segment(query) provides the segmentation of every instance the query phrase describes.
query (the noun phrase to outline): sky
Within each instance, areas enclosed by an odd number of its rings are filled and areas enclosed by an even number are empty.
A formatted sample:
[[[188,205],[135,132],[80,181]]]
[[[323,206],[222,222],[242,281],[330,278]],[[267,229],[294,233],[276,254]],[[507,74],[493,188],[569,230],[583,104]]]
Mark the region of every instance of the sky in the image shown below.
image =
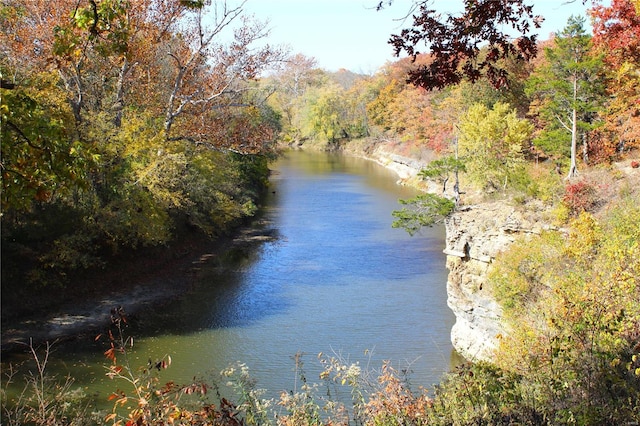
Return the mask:
[[[387,62],[398,60],[393,54],[393,47],[387,43],[392,33],[396,34],[411,25],[411,19],[403,20],[410,8],[413,0],[394,0],[393,5],[381,11],[374,10],[378,0],[248,0],[243,9],[258,19],[269,21],[270,34],[268,38],[268,43],[288,46],[293,54],[299,53],[316,59],[318,67],[332,72],[344,68],[358,73],[373,74]],[[568,3],[564,0],[531,0],[535,13],[545,17],[545,21],[538,33],[540,40],[548,39],[551,32],[556,32],[562,29],[571,15],[580,15],[586,17],[586,11],[590,1],[584,6],[581,0],[574,0]],[[435,7],[444,12],[462,10],[462,0],[434,0]]]

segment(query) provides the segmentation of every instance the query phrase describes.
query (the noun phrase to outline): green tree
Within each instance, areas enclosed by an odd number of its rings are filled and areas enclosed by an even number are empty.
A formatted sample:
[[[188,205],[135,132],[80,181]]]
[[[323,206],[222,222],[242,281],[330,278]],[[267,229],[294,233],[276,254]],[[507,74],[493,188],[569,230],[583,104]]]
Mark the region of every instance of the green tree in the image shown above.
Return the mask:
[[[601,57],[591,54],[591,36],[587,34],[584,28],[584,18],[571,16],[566,26],[555,38],[553,47],[545,49],[546,64],[536,70],[527,84],[527,92],[533,99],[532,112],[540,116],[547,125],[533,142],[549,154],[565,155],[568,146],[570,162],[568,178],[574,177],[577,173],[577,143],[582,134],[584,142],[584,151],[586,155],[586,132],[594,126],[594,119],[603,95],[603,82],[601,73],[603,66]]]
[[[460,192],[459,185],[459,172],[466,172],[466,167],[463,161],[462,161],[454,156],[448,155],[431,162],[419,172],[419,176],[426,179],[436,179],[443,184],[442,195],[445,196],[447,189],[447,184],[452,173],[454,177],[454,197],[456,201],[456,205],[459,201]]]
[[[398,200],[401,204],[407,206],[399,210],[392,211],[392,215],[397,219],[392,223],[392,227],[405,229],[411,236],[424,227],[428,227],[441,222],[455,209],[455,203],[449,199],[428,193],[419,195],[413,198],[405,200]]]
[[[521,172],[525,161],[524,150],[534,128],[527,120],[518,118],[515,110],[511,109],[509,105],[504,103],[496,103],[491,110],[483,104],[475,104],[460,118],[458,148],[460,157],[464,162],[468,174],[473,181],[481,186],[496,189],[501,187],[506,189],[510,178]]]
[[[0,88],[0,133],[2,156],[0,162],[2,173],[2,202],[1,207],[4,214],[14,211],[22,212],[31,210],[34,203],[45,202],[67,196],[74,190],[86,184],[86,164],[97,158],[81,144],[73,141],[73,128],[68,125],[74,121],[71,109],[66,102],[66,93],[56,85],[57,77],[52,73],[44,72],[33,75],[28,86],[20,85],[11,90]]]
[[[330,81],[329,83],[308,93],[306,109],[306,133],[312,136],[321,136],[331,143],[335,143],[337,140],[361,136],[366,132],[363,124],[367,122],[363,118],[364,111],[355,109],[357,105],[353,98],[340,86]]]
[[[269,102],[276,110],[281,111],[283,124],[282,138],[287,142],[299,142],[302,136],[302,131],[300,127],[300,115],[307,90],[311,87],[317,86],[324,77],[324,73],[317,69],[315,59],[306,57],[301,54],[297,54],[285,61],[283,68],[268,79],[264,79],[264,83],[273,93],[269,98]]]

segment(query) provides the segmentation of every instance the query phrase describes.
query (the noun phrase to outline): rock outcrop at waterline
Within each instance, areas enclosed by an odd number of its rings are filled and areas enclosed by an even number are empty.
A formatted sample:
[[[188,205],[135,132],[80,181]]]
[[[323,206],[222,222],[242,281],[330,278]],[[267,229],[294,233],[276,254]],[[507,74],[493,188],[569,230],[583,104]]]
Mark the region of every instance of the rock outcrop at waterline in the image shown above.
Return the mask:
[[[446,220],[446,246],[444,252],[447,256],[447,267],[449,271],[447,286],[448,305],[455,315],[456,320],[451,333],[453,346],[461,355],[470,360],[491,360],[500,335],[505,333],[501,320],[501,307],[495,300],[487,283],[489,266],[499,253],[506,250],[520,234],[539,234],[543,229],[535,209],[510,206],[505,200],[462,207]]]
[[[443,252],[447,255],[447,267],[449,271],[447,283],[448,305],[457,319],[451,331],[452,343],[457,352],[467,359],[491,361],[500,335],[505,333],[500,305],[495,300],[488,285],[488,271],[492,262],[500,252],[505,251],[520,234],[539,234],[546,226],[542,224],[540,211],[544,211],[543,205],[511,205],[506,199],[461,207],[446,220],[446,245]],[[351,143],[340,148],[344,153],[369,159],[397,173],[400,184],[416,186],[423,191],[440,194],[442,189],[441,185],[422,180],[417,173],[435,157],[429,152],[410,157],[397,153],[397,145],[386,143],[359,144]]]

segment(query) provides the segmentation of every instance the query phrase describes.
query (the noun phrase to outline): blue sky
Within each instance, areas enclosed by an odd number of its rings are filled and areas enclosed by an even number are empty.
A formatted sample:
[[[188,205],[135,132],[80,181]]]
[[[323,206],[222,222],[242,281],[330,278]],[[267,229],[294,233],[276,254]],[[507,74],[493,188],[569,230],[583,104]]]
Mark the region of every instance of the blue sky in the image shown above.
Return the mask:
[[[375,11],[376,0],[247,0],[244,10],[261,20],[269,20],[271,31],[268,43],[288,45],[294,53],[300,53],[316,59],[319,67],[332,71],[343,68],[356,72],[371,74],[388,61],[398,60],[393,55],[393,49],[387,42],[391,34],[399,33],[402,28],[410,25],[412,20],[402,21],[410,7],[412,0],[395,0],[392,6],[380,12]],[[565,25],[569,16],[574,15],[586,16],[586,9],[591,4],[589,0],[585,7],[580,0],[569,2],[565,0],[532,0],[535,13],[543,15],[546,19],[539,33],[539,39],[547,39],[550,32],[561,30]],[[462,10],[462,0],[434,0],[435,8],[444,11]]]

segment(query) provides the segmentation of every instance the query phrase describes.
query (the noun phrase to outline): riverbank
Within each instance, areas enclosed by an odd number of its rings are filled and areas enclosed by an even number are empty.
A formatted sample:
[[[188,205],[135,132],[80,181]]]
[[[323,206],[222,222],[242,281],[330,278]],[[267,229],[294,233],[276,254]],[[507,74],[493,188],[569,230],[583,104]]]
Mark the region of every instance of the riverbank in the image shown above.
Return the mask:
[[[462,205],[445,221],[446,233],[446,243],[443,250],[447,257],[447,268],[449,272],[447,282],[447,304],[457,319],[451,331],[451,341],[457,352],[469,361],[492,361],[501,336],[506,335],[502,309],[491,292],[488,275],[491,264],[519,238],[538,235],[547,230],[561,230],[567,224],[560,218],[562,206],[530,196],[507,194],[500,196],[467,190]],[[632,164],[637,164],[637,153],[631,153],[628,158],[609,165],[582,169],[581,181],[593,188],[593,205],[591,212],[597,216],[626,194],[630,194],[640,187],[640,171]],[[343,146],[343,152],[372,160],[399,173],[399,183],[410,185],[427,192],[439,194],[441,188],[420,178],[417,173],[434,158],[434,154],[426,152],[407,157],[403,153],[400,145],[392,142],[372,144],[369,140]],[[555,201],[561,197],[565,188],[562,183],[557,183]]]
[[[39,345],[45,342],[74,340],[90,337],[101,331],[109,324],[111,309],[122,306],[129,315],[134,317],[146,309],[159,308],[184,292],[188,292],[193,282],[197,282],[199,270],[205,266],[222,265],[221,259],[234,250],[274,238],[271,225],[259,217],[241,227],[231,236],[212,239],[202,234],[186,232],[169,246],[156,247],[130,256],[124,256],[108,270],[97,271],[83,278],[77,287],[84,289],[82,293],[58,294],[63,289],[44,289],[37,299],[59,296],[60,302],[52,304],[33,300],[29,302],[30,310],[22,306],[12,315],[10,306],[3,314],[0,349],[3,353],[26,350],[29,344]],[[369,160],[394,171],[398,176],[398,183],[426,190],[425,183],[417,177],[417,172],[433,158],[433,153],[426,150],[415,151],[411,157],[402,152],[402,145],[396,141],[376,139],[362,139],[343,144],[340,150],[344,154]],[[313,150],[327,150],[327,146],[320,144],[309,144],[302,148]]]
[[[17,314],[3,320],[1,335],[1,352],[6,353],[26,350],[30,344],[39,345],[45,342],[68,341],[94,336],[109,325],[111,309],[122,306],[128,315],[134,318],[146,309],[154,309],[172,301],[175,297],[189,291],[193,283],[197,281],[200,269],[206,266],[225,267],[225,259],[233,252],[274,238],[272,229],[267,221],[259,217],[237,229],[233,235],[214,239],[200,233],[187,233],[169,246],[158,247],[136,256],[122,259],[112,266],[109,271],[102,271],[82,280],[80,287],[88,289],[80,295],[69,297],[64,302],[30,314]],[[39,297],[45,297],[50,289],[46,289]]]
[[[362,158],[376,163],[396,173],[398,177],[398,184],[411,186],[417,189],[429,192],[440,192],[440,187],[431,182],[424,180],[417,175],[428,163],[438,158],[437,154],[426,148],[407,144],[396,140],[385,138],[365,138],[343,142],[333,145],[320,142],[308,142],[293,149],[316,150],[323,151],[334,150],[346,155]]]

